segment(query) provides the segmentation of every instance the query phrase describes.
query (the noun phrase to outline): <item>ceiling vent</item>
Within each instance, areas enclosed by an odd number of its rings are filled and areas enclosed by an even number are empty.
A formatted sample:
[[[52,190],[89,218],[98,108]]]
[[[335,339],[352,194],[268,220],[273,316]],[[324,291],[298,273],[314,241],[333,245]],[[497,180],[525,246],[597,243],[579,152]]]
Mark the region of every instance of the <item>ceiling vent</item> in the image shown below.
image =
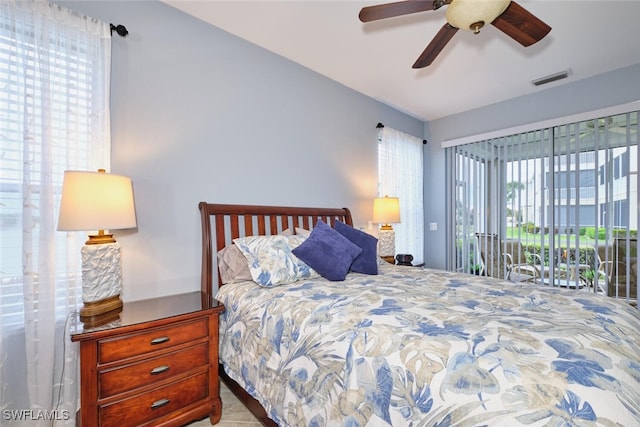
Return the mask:
[[[535,79],[531,81],[535,86],[538,86],[546,84],[566,78],[571,74],[571,69],[567,69],[559,72],[542,77]]]

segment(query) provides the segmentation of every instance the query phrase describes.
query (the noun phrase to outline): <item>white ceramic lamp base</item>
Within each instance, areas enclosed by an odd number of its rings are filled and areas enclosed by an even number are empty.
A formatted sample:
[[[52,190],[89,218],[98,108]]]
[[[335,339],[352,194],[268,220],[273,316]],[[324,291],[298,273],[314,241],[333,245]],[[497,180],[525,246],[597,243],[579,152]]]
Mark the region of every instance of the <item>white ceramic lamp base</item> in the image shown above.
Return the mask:
[[[118,243],[107,243],[103,244],[96,244],[84,245],[81,251],[82,261],[83,299],[84,305],[80,311],[80,318],[94,317],[121,308],[122,304],[120,297],[122,286],[120,247]]]
[[[395,251],[395,232],[393,229],[389,230],[385,229],[380,229],[378,237],[378,255],[382,258],[391,263],[394,263]]]

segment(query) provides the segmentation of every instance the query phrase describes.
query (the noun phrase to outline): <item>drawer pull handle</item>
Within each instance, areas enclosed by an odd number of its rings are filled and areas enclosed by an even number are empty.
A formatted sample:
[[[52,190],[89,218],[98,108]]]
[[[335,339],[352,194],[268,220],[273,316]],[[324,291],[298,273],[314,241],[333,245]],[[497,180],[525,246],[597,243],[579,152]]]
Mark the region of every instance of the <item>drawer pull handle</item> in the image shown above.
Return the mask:
[[[154,402],[151,406],[151,409],[156,409],[161,407],[169,403],[171,401],[168,399],[164,398]]]
[[[169,366],[165,365],[161,366],[159,366],[152,369],[150,372],[151,375],[156,375],[167,371],[171,368]]]
[[[155,345],[164,343],[169,341],[169,337],[166,336],[157,338],[151,340],[151,345]]]

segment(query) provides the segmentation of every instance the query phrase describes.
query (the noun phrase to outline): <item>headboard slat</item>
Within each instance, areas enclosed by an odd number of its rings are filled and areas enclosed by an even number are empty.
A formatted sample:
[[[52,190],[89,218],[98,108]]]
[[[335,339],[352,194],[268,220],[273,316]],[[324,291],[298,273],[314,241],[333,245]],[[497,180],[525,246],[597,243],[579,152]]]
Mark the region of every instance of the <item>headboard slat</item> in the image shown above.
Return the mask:
[[[302,221],[302,228],[309,229],[310,229],[311,225],[310,224],[310,218],[304,218],[303,216]]]
[[[239,223],[238,216],[239,215],[230,215],[230,220],[231,240],[240,237]]]
[[[244,235],[247,236],[253,235],[253,222],[251,216],[245,214],[244,219],[244,227],[245,227],[244,231]]]
[[[225,239],[225,235],[223,234],[216,234],[216,247],[224,246],[226,244]],[[215,225],[216,229],[224,229],[224,217],[222,216],[218,216],[216,217],[215,218]]]
[[[213,278],[215,274],[218,279],[216,283],[220,283],[220,276],[217,270],[217,252],[229,244],[235,238],[253,235],[268,235],[277,234],[291,225],[311,230],[319,218],[333,227],[336,221],[341,221],[349,225],[354,225],[349,208],[318,208],[246,205],[214,204],[200,202],[198,206],[201,214],[202,240],[202,264],[201,289],[205,293],[213,297]],[[244,230],[241,230],[239,224],[239,216],[243,216]],[[269,220],[269,230],[267,230],[267,216]],[[253,223],[257,223],[257,234]],[[215,239],[215,248],[211,247]]]

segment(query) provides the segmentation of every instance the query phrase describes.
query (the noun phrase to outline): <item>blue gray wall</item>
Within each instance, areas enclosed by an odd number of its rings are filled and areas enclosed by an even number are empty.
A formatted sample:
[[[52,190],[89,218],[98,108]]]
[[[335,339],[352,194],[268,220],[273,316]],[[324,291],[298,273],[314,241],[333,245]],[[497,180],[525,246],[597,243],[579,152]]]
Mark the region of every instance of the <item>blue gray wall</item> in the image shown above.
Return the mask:
[[[356,226],[365,226],[371,218],[372,202],[377,193],[377,167],[376,124],[380,122],[420,137],[424,131],[424,123],[296,64],[156,1],[59,1],[62,5],[108,22],[125,25],[131,33],[125,38],[113,35],[111,104],[112,134],[112,172],[132,176],[139,229],[115,233],[123,252],[123,299],[132,300],[199,289],[200,267],[200,229],[197,205],[199,201],[226,203],[348,207],[352,209]]]
[[[429,140],[425,148],[425,257],[428,267],[445,267],[445,155],[440,143],[446,140],[640,100],[640,65],[634,66],[441,119],[424,123],[157,1],[59,1],[66,6],[108,22],[127,25],[131,35],[124,39],[114,36],[112,83],[112,171],[130,175],[134,182],[139,227],[136,231],[118,233],[123,250],[125,299],[137,299],[198,289],[200,257],[197,203],[202,200],[227,203],[344,206],[352,208],[357,227],[365,225],[370,218],[372,198],[376,195],[377,171],[376,167],[375,124],[379,122]],[[437,223],[437,231],[429,231],[429,223]]]

